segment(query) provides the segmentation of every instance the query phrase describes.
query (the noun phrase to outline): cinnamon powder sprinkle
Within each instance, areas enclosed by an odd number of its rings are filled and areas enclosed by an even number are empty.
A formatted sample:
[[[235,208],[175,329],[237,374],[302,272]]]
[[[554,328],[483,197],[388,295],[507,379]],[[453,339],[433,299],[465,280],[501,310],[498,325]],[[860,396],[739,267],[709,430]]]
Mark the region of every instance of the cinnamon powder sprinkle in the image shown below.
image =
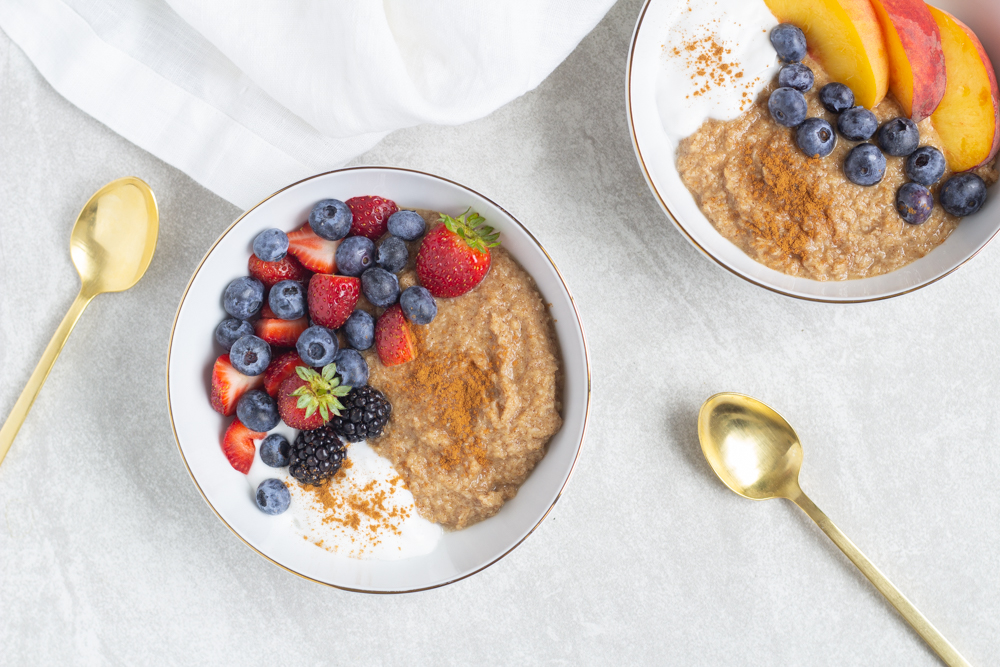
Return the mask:
[[[691,79],[696,89],[685,98],[703,96],[716,89],[727,87],[741,87],[748,91],[753,89],[759,81],[759,77],[749,80],[736,58],[732,57],[732,51],[717,34],[710,23],[699,27],[695,34],[681,33],[668,50],[664,47],[669,57],[681,59],[691,75]],[[741,104],[740,111],[744,111],[752,101],[749,94],[745,92]],[[718,19],[711,23],[719,23]]]
[[[401,526],[412,514],[411,509],[392,502],[392,496],[397,490],[406,489],[404,481],[397,474],[387,480],[370,480],[362,484],[345,474],[352,466],[351,459],[346,458],[342,467],[327,484],[320,487],[293,485],[291,489],[297,500],[312,505],[318,512],[324,525],[341,530],[350,537],[352,547],[343,554],[353,558],[364,558],[389,535],[401,535]],[[323,540],[312,540],[313,544],[332,552],[340,552],[337,545],[325,545]]]

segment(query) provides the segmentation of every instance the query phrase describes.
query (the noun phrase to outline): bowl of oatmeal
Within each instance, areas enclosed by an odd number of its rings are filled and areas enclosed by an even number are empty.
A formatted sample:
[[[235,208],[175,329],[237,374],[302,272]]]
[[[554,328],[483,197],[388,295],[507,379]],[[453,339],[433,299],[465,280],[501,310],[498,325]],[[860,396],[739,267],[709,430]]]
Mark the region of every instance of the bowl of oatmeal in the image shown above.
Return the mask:
[[[964,218],[953,217],[936,204],[930,217],[920,225],[904,224],[895,208],[895,192],[907,180],[904,157],[887,157],[885,176],[876,186],[862,187],[845,179],[842,166],[849,150],[858,143],[840,137],[832,153],[820,159],[809,158],[796,146],[795,130],[775,123],[766,106],[781,64],[768,37],[778,22],[765,1],[697,3],[680,0],[648,0],[641,11],[632,40],[627,77],[627,101],[634,148],[648,185],[670,220],[696,248],[719,265],[755,285],[793,297],[826,302],[860,302],[893,297],[923,287],[951,273],[980,251],[1000,230],[1000,205],[995,158],[976,170],[988,187],[986,204],[976,213]],[[987,54],[1000,55],[1000,25],[989,3],[982,0],[949,3],[947,10],[975,29]],[[803,61],[816,76],[812,89],[804,94],[809,116],[826,120],[836,127],[838,117],[826,110],[817,98],[822,85],[836,80],[812,55],[812,46]],[[880,124],[906,114],[891,92],[872,110]],[[917,122],[921,146],[941,147],[942,141],[930,117]],[[952,174],[950,169],[932,190],[937,203],[939,186]]]
[[[168,360],[168,406],[180,453],[198,489],[216,515],[248,546],[274,563],[302,577],[347,590],[381,593],[416,591],[452,583],[488,567],[514,549],[538,526],[564,491],[582,446],[590,400],[589,360],[582,327],[572,296],[546,251],[522,224],[491,200],[455,182],[420,172],[396,168],[358,167],[318,175],[282,189],[242,215],[209,250],[184,292],[172,332]],[[225,316],[220,296],[231,281],[245,275],[254,238],[266,228],[299,229],[319,200],[377,194],[419,214],[433,230],[444,216],[457,216],[471,207],[500,233],[500,246],[491,249],[491,266],[480,284],[462,296],[437,299],[437,316],[427,325],[413,327],[414,359],[398,365],[383,365],[375,348],[361,351],[370,369],[369,385],[382,392],[393,408],[381,437],[347,444],[345,462],[332,480],[321,486],[298,485],[287,471],[261,463],[261,439],[257,438],[250,469],[240,472],[222,447],[234,419],[214,411],[207,398],[220,352],[213,330]],[[254,489],[267,477],[286,483],[292,500],[288,510],[276,517],[263,513],[254,502]],[[410,260],[397,276],[402,289],[418,283],[413,261],[420,239],[410,243]],[[362,297],[356,307],[378,317],[382,311]],[[299,433],[282,423],[274,430],[293,442]]]

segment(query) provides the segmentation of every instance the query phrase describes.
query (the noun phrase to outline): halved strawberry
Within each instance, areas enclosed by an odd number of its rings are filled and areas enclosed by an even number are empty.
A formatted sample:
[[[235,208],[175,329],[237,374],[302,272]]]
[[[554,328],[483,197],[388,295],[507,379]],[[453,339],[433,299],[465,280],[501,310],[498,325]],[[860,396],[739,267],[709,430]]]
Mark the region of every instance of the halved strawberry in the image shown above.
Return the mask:
[[[336,269],[335,256],[336,249],[341,241],[331,241],[323,239],[314,233],[307,222],[303,227],[288,234],[289,244],[288,252],[300,261],[303,266],[312,271],[325,274],[334,273]]]
[[[212,373],[210,401],[213,409],[227,416],[234,414],[240,397],[247,391],[261,386],[263,382],[263,376],[246,376],[235,369],[230,362],[230,357],[228,353],[220,356],[215,362]]]
[[[306,363],[302,361],[296,351],[290,351],[282,354],[273,359],[263,375],[264,379],[264,387],[268,394],[273,397],[277,395],[281,383],[290,376],[295,375],[295,368],[300,367],[309,367]]]
[[[309,327],[309,319],[305,316],[295,320],[286,320],[275,318],[259,319],[254,326],[256,335],[271,345],[282,347],[293,347],[301,334]]]
[[[399,305],[395,304],[388,309],[379,317],[375,327],[375,346],[381,363],[385,366],[393,366],[407,362],[416,357],[416,346],[409,323],[405,318]]]
[[[248,472],[254,460],[255,448],[254,439],[263,439],[268,434],[252,431],[235,418],[226,431],[222,441],[223,452],[234,469],[244,474]]]
[[[344,407],[338,399],[349,393],[350,387],[340,385],[339,379],[336,375],[336,365],[332,363],[324,367],[321,373],[309,367],[297,367],[294,374],[286,378],[280,385],[277,399],[279,413],[282,419],[289,427],[304,430],[313,430],[322,426],[334,416],[338,416]]]
[[[270,307],[266,298],[263,304],[259,313],[260,318],[265,319],[278,319],[277,316]]]
[[[470,209],[457,218],[441,215],[442,223],[427,233],[418,251],[416,262],[416,271],[421,284],[436,297],[455,297],[467,293],[483,280],[491,265],[490,248],[499,245],[499,233],[494,232],[493,228],[483,224],[486,220]]]
[[[262,282],[265,286],[269,288],[284,280],[298,280],[304,282],[308,279],[308,272],[294,256],[287,255],[280,260],[273,262],[265,262],[252,254],[248,262],[248,270],[251,276]]]
[[[310,280],[308,288],[308,304],[309,312],[314,322],[328,328],[339,328],[344,324],[353,311],[359,299],[361,292],[361,280],[356,277],[315,274]]]
[[[349,199],[345,202],[351,210],[353,218],[350,235],[358,235],[365,236],[374,241],[378,240],[386,231],[388,218],[399,210],[397,205],[391,200],[375,196],[362,196]]]

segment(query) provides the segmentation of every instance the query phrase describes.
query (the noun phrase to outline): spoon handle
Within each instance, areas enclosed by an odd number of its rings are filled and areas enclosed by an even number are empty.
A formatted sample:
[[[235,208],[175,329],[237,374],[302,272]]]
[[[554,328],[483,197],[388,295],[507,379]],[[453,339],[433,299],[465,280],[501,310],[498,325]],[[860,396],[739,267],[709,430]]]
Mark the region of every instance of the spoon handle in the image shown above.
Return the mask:
[[[797,497],[789,498],[794,502],[810,517],[858,568],[938,655],[944,663],[952,667],[971,667],[952,645],[858,548],[800,489]]]
[[[86,294],[81,290],[47,346],[41,358],[0,431],[0,464],[3,461],[15,437],[28,414],[33,403],[80,316],[93,297],[93,294]]]

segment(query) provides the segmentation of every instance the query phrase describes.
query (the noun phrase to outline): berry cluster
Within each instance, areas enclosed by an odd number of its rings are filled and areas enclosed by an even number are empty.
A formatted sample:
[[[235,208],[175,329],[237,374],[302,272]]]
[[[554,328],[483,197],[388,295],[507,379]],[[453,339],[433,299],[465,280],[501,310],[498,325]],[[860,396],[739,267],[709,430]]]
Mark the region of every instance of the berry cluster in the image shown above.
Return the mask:
[[[498,234],[470,209],[456,218],[442,215],[442,223],[428,232],[424,218],[414,211],[400,210],[393,201],[371,195],[346,200],[326,199],[315,204],[305,225],[291,233],[269,228],[256,236],[246,275],[233,280],[224,291],[223,305],[229,317],[217,326],[214,338],[227,352],[216,360],[212,375],[211,404],[221,415],[237,415],[223,437],[223,451],[234,468],[246,474],[254,460],[255,440],[261,440],[261,460],[270,467],[289,467],[289,474],[304,484],[322,485],[340,469],[346,450],[343,440],[357,441],[381,437],[391,413],[391,404],[379,390],[368,386],[369,367],[361,352],[374,346],[383,366],[408,362],[417,355],[411,325],[427,325],[438,315],[436,297],[458,297],[482,282],[490,266],[490,248],[498,244]],[[280,479],[268,479],[257,488],[256,500],[262,512],[277,514],[288,508],[290,495]],[[410,264],[410,245],[421,241],[414,263],[419,283],[401,291],[397,274]],[[281,422],[300,431],[293,445],[272,430]],[[357,307],[362,294],[380,315]],[[348,346],[342,347],[338,329]]]
[[[856,104],[852,90],[842,83],[829,83],[819,90],[819,100],[826,110],[837,115],[836,130],[824,118],[807,117],[808,105],[803,94],[813,89],[814,77],[812,71],[800,61],[806,54],[806,37],[799,28],[791,24],[780,24],[771,31],[770,39],[780,59],[786,62],[778,74],[778,87],[769,96],[768,109],[776,123],[795,130],[795,140],[800,149],[811,158],[827,157],[836,147],[838,133],[851,142],[861,142],[851,148],[844,161],[843,170],[846,178],[857,185],[872,186],[882,181],[886,170],[886,155],[907,158],[903,169],[910,180],[898,189],[895,202],[897,211],[904,222],[916,225],[925,222],[933,212],[934,198],[929,188],[939,181],[947,167],[944,155],[932,146],[920,146],[920,130],[912,120],[902,117],[893,118],[880,126],[874,112]],[[939,199],[944,211],[959,217],[970,215],[980,209],[986,199],[986,185],[978,175],[968,172],[950,177],[940,188]],[[874,135],[875,143],[868,143]]]

